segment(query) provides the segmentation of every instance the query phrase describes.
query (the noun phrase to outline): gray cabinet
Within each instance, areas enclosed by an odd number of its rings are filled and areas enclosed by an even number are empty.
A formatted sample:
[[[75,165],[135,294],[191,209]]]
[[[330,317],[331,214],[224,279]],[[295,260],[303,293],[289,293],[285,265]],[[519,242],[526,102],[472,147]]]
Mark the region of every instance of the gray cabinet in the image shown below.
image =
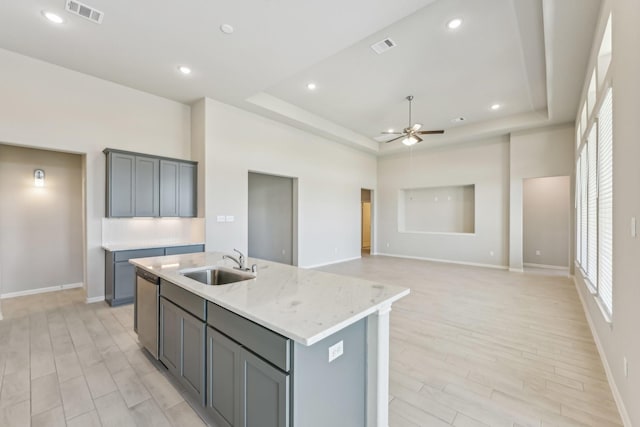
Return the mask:
[[[207,401],[206,406],[208,411],[220,427],[230,427],[239,425],[240,415],[240,368],[241,346],[212,328],[207,326]]]
[[[159,216],[160,209],[159,198],[160,179],[159,170],[159,160],[155,158],[136,156],[135,171],[135,217],[155,217]]]
[[[287,427],[291,425],[290,418],[291,391],[290,386],[290,340],[264,328],[213,303],[207,302],[207,411],[218,425],[226,427]]]
[[[191,163],[167,160],[160,160],[160,216],[167,217],[195,217],[197,214],[197,168],[195,164]]]
[[[245,349],[241,349],[240,358],[240,427],[286,427],[290,425],[289,419],[290,387],[289,375],[277,369]]]
[[[204,404],[205,388],[205,322],[199,319],[161,296],[160,301],[160,335],[159,358],[181,383]]]
[[[133,265],[129,263],[129,259],[138,258],[160,256],[166,255],[164,248],[154,248],[150,249],[131,250],[121,251],[106,251],[105,256],[105,299],[109,305],[114,306],[133,302],[135,290],[135,269]]]
[[[131,217],[135,216],[135,168],[136,164],[135,155],[116,152],[109,152],[107,155],[107,217]]]
[[[129,259],[201,252],[204,252],[204,245],[199,244],[162,248],[141,249],[120,251],[106,251],[105,256],[105,299],[109,305],[114,306],[133,302],[135,291],[135,269],[133,265],[129,263]]]
[[[128,152],[110,149],[104,149],[107,158],[106,217],[195,217],[197,213],[197,163],[193,162]]]

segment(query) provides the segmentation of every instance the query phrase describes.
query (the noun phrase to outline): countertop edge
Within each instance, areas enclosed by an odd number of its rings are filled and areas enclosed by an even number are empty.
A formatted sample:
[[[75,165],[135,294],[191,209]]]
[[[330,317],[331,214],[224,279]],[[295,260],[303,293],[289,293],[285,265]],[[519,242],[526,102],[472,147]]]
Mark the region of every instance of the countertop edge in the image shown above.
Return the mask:
[[[132,250],[153,249],[160,248],[175,247],[197,245],[205,245],[205,242],[175,242],[173,243],[164,243],[142,244],[139,245],[135,244],[102,244],[101,247],[104,251],[115,252]]]

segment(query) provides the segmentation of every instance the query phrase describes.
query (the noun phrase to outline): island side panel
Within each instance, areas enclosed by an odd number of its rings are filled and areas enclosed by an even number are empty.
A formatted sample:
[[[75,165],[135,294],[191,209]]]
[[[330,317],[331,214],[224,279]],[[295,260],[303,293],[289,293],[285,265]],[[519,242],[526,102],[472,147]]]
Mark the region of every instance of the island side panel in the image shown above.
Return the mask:
[[[309,427],[345,426],[365,426],[366,421],[367,365],[367,344],[366,319],[363,319],[310,346],[295,343],[293,354],[293,425]],[[329,363],[330,348],[342,342],[343,353]]]
[[[383,306],[375,313],[366,318],[367,340],[367,427],[388,427],[389,379],[389,335],[390,331],[389,324],[389,314],[391,310],[391,304]]]

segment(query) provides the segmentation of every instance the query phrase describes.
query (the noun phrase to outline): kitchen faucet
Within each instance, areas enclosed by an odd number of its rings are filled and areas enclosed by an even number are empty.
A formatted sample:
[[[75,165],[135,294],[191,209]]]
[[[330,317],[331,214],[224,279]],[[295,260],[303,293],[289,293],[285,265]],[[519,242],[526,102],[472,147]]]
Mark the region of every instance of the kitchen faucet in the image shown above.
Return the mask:
[[[226,255],[228,254],[223,255],[222,259],[229,259],[234,261],[238,266],[233,268],[243,271],[252,271],[253,273],[257,273],[257,265],[255,264],[252,265],[251,268],[247,268],[245,264],[246,260],[244,254],[237,249],[233,250],[239,254],[237,258],[231,255]]]

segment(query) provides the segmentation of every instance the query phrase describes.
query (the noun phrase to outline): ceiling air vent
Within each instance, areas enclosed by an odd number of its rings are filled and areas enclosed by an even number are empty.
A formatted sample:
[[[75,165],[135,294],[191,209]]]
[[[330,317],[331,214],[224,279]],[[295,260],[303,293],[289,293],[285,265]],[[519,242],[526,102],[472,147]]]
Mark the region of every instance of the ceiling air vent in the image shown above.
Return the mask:
[[[392,48],[396,47],[396,43],[391,39],[387,38],[372,45],[371,44],[371,48],[378,54],[381,54],[387,51]]]
[[[93,22],[99,24],[102,22],[103,16],[103,12],[89,6],[80,2],[73,0],[67,0],[66,5],[66,10],[76,15],[80,16]]]

